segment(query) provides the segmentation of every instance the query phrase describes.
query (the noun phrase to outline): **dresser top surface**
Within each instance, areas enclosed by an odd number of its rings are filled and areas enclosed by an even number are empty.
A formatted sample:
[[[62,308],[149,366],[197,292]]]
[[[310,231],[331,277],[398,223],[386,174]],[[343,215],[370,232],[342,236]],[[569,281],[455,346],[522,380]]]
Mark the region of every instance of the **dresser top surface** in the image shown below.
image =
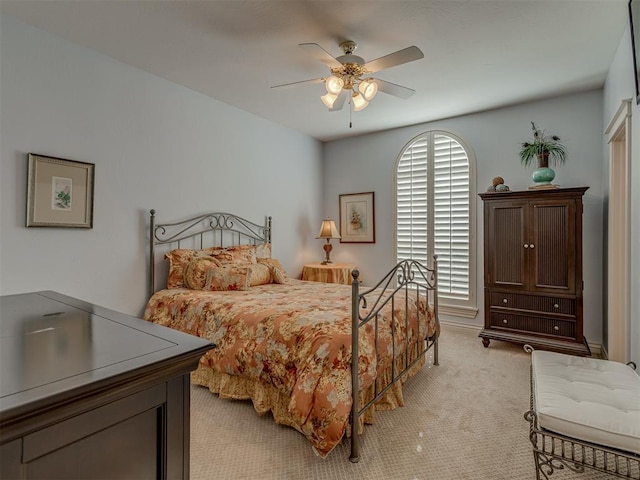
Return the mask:
[[[186,354],[191,351],[206,351],[211,346],[209,342],[123,314],[53,292],[38,292],[0,297],[0,412],[19,404],[98,382]]]
[[[571,196],[581,197],[591,187],[586,186],[582,187],[578,187],[562,188],[554,187],[543,189],[531,189],[519,191],[493,192],[482,192],[478,194],[484,201],[529,198],[549,198]]]

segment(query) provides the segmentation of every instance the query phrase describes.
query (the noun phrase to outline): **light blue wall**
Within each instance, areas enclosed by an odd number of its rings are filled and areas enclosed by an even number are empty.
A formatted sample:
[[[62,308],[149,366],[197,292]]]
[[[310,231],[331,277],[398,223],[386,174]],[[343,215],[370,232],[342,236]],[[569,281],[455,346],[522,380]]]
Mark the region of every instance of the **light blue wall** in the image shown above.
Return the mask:
[[[595,90],[454,118],[447,119],[329,143],[325,148],[324,181],[325,185],[324,214],[338,218],[338,196],[343,193],[374,191],[376,199],[376,244],[341,244],[334,248],[332,258],[339,261],[349,261],[358,264],[365,279],[376,278],[386,273],[394,264],[394,218],[393,177],[398,155],[407,142],[420,133],[430,130],[443,130],[451,132],[463,139],[476,156],[477,192],[484,192],[494,176],[502,176],[513,191],[527,189],[531,182],[532,169],[522,168],[518,155],[520,143],[530,137],[532,120],[549,132],[560,136],[570,152],[565,166],[557,168],[554,183],[567,187],[576,186],[589,186],[584,198],[583,230],[584,234],[584,329],[589,343],[601,343],[602,275],[602,206],[603,200],[602,169],[602,90]],[[478,201],[475,243],[478,249],[476,278],[479,313],[474,320],[444,316],[445,320],[478,326],[483,325],[483,245],[482,202]],[[372,103],[365,112],[376,105]]]
[[[318,249],[314,235],[321,219],[322,179],[322,146],[320,142],[27,25],[3,15],[0,32],[1,161],[0,294],[8,294],[49,289],[132,314],[139,314],[146,301],[146,265],[147,233],[145,229],[149,209],[156,208],[159,221],[173,221],[187,215],[215,210],[230,211],[260,222],[269,214],[274,220],[274,254],[295,276]],[[25,228],[27,152],[94,163],[96,176],[94,222],[93,230],[38,228]]]

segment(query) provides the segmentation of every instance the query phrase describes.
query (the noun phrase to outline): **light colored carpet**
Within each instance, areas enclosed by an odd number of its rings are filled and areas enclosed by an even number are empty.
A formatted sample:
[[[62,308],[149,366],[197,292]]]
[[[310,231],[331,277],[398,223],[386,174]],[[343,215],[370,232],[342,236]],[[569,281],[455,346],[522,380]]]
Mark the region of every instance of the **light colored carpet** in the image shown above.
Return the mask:
[[[486,479],[497,480],[535,479],[533,457],[528,437],[528,423],[522,416],[529,407],[529,355],[516,345],[494,341],[485,349],[475,330],[444,325],[440,341],[440,366],[434,367],[430,355],[429,364],[405,384],[405,407],[389,412],[376,412],[376,423],[366,427],[361,442],[360,463],[349,463],[349,443],[344,441],[323,460],[315,455],[306,439],[294,429],[275,424],[270,415],[259,416],[249,401],[222,400],[204,388],[191,386],[191,478],[195,480],[216,479],[340,479],[443,480]],[[566,470],[553,473],[551,480],[605,480],[610,476],[593,472],[578,474]]]

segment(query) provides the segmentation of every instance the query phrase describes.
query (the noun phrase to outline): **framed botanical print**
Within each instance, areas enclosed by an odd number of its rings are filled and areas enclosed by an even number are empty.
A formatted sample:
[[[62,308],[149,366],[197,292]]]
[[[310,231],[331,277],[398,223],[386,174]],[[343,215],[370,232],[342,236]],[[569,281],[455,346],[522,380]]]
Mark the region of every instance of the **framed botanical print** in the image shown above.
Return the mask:
[[[93,228],[93,210],[94,164],[69,160],[29,153],[28,158],[27,208],[26,227],[52,227]]]
[[[339,195],[340,211],[340,227],[341,243],[375,243],[375,222],[374,199],[374,192],[363,192],[365,193],[345,194]]]

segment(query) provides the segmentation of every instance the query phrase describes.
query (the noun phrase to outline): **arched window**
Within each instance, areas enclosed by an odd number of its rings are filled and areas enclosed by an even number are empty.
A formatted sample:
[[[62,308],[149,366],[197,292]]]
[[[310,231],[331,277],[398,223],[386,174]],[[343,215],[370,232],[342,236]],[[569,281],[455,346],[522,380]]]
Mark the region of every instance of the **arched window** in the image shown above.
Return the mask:
[[[412,258],[430,264],[434,254],[438,256],[439,301],[445,312],[463,316],[476,317],[476,296],[475,261],[476,255],[475,228],[475,160],[469,148],[465,146],[462,140],[450,133],[442,131],[430,131],[413,138],[401,151],[397,161],[396,178],[396,261]]]

